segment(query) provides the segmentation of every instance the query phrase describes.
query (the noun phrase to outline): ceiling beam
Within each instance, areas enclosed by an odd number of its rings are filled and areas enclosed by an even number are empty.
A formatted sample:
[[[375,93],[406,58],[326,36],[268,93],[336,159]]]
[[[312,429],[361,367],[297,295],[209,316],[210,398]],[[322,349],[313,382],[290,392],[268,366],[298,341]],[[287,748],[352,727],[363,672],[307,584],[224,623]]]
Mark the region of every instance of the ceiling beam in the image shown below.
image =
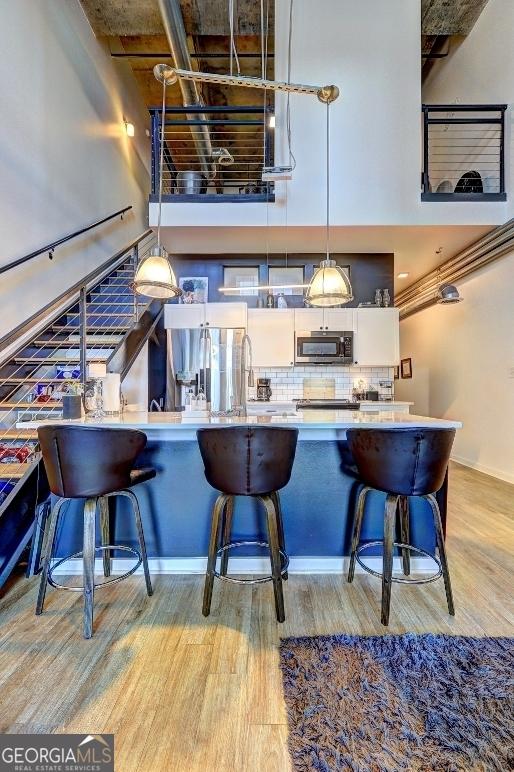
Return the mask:
[[[468,35],[487,4],[488,0],[422,0],[422,35]]]

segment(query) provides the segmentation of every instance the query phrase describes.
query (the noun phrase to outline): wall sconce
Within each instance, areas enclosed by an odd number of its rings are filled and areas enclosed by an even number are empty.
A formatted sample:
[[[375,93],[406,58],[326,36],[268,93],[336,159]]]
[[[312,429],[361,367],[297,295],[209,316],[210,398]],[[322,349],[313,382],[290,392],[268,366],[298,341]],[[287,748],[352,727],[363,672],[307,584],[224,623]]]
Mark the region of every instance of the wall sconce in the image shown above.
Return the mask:
[[[128,122],[124,119],[125,130],[128,137],[134,137],[135,133],[135,128],[133,123]]]

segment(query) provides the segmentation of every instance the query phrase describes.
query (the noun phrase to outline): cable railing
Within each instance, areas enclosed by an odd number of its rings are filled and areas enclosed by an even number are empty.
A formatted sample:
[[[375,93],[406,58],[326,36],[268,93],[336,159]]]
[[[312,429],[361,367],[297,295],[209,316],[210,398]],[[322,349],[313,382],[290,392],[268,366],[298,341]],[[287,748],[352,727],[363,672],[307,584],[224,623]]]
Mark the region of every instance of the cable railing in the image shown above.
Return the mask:
[[[423,148],[422,201],[505,201],[505,111],[508,105],[423,105],[424,129]]]
[[[18,333],[19,338],[32,326],[34,334],[10,354],[0,367],[0,515],[14,494],[18,482],[26,476],[39,459],[36,432],[21,427],[26,421],[58,417],[62,416],[62,396],[82,390],[87,380],[87,368],[91,362],[104,362],[107,367],[130,330],[141,321],[148,309],[148,303],[138,301],[131,288],[138,260],[146,256],[155,242],[152,230],[148,230],[86,277],[53,301],[47,309],[46,322],[38,327],[33,322],[42,312],[37,314],[0,342],[0,354]]]
[[[262,106],[203,106],[167,107],[165,113],[162,185],[163,201],[168,202],[189,201],[273,201],[274,189],[272,182],[262,180],[262,168],[272,166],[274,154],[273,130],[270,125],[270,112]],[[152,200],[157,200],[160,181],[159,157],[160,159],[162,108],[152,108],[150,112],[152,128]],[[191,129],[199,126],[208,128],[208,138],[203,139],[196,131],[193,137]],[[205,157],[211,169],[209,176],[205,172]]]

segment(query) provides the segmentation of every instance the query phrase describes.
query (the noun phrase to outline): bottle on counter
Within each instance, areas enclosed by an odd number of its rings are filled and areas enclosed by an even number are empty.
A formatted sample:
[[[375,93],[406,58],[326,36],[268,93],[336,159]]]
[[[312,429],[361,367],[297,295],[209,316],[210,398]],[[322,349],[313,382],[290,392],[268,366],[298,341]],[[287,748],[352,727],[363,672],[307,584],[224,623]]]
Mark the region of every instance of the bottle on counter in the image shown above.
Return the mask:
[[[278,294],[277,303],[277,308],[287,308],[287,302],[283,292],[282,292]]]
[[[274,308],[275,306],[275,300],[273,294],[269,292],[266,298],[266,307],[269,308]]]

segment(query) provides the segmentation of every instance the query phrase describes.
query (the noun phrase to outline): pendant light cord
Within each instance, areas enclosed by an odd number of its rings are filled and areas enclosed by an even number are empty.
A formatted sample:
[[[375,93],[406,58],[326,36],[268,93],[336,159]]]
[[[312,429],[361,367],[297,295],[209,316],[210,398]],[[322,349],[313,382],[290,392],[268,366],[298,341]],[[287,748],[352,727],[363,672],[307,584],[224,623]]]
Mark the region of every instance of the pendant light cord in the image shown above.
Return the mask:
[[[329,242],[329,232],[330,196],[330,103],[327,101],[326,124],[326,260],[330,259]]]
[[[160,151],[159,172],[159,188],[158,211],[157,243],[158,248],[161,249],[161,240],[160,236],[161,226],[162,199],[163,181],[164,142],[166,95],[166,79],[163,77],[163,96],[162,100],[161,123]]]

